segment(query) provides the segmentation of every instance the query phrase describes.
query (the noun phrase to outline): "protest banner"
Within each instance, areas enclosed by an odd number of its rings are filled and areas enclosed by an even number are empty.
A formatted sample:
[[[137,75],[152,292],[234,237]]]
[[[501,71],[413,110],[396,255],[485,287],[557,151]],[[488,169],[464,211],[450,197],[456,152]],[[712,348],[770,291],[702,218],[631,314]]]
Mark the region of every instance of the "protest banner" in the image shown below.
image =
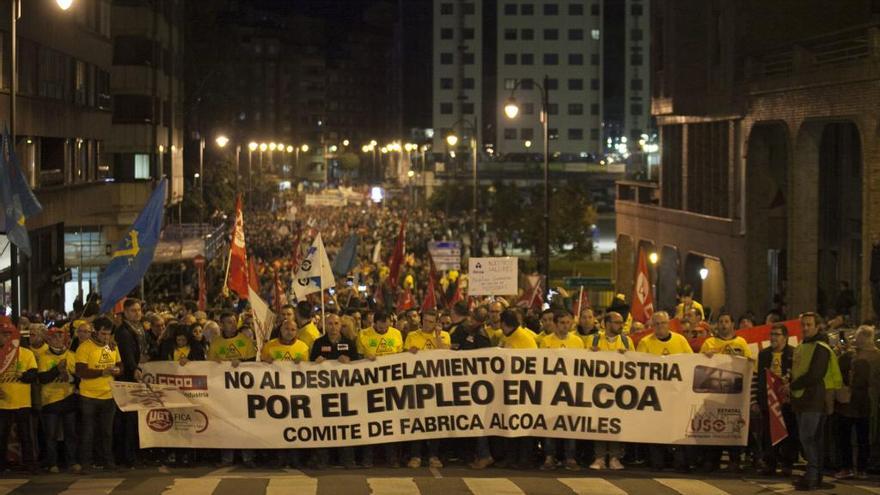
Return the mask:
[[[468,264],[468,296],[487,295],[514,295],[518,293],[518,259],[514,257],[491,257],[479,258],[471,257]]]
[[[430,241],[428,244],[428,250],[435,264],[436,269],[441,271],[454,270],[460,270],[461,266],[461,243],[458,241]]]
[[[196,405],[180,391],[179,387],[168,384],[164,385],[152,383],[128,382],[112,381],[111,386],[111,391],[114,399],[120,410],[124,412],[139,411],[145,411],[162,408],[169,409],[192,407]]]
[[[144,365],[145,382],[175,383],[197,406],[173,411],[165,408],[139,412],[140,447],[249,448],[262,449],[332,447],[456,437],[493,436],[511,437],[528,436],[689,445],[746,445],[751,366],[745,358],[717,355],[711,358],[701,355],[656,356],[642,353],[587,352],[580,350],[515,350],[491,348],[465,352],[443,351],[416,354],[404,353],[350,363],[243,363],[234,368],[228,363],[192,362],[183,367],[173,362],[149,362]]]

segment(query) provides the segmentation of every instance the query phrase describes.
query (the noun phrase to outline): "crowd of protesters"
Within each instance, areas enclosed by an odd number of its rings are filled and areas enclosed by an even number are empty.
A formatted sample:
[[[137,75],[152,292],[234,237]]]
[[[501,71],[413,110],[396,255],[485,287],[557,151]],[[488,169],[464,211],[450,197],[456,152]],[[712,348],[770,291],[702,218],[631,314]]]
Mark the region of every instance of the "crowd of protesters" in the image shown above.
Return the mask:
[[[755,355],[736,331],[762,322],[749,315],[736,318],[720,308],[708,322],[703,308],[684,287],[678,307],[656,312],[644,325],[632,319],[625,297],[619,294],[608,308],[586,308],[563,291],[552,303],[543,306],[497,297],[462,298],[462,275],[444,272],[435,306],[420,309],[430,268],[426,254],[427,241],[457,237],[463,226],[427,212],[359,205],[350,208],[309,207],[293,202],[271,213],[248,212],[245,218],[248,253],[258,262],[259,290],[275,306],[279,321],[258,357],[252,310],[244,302],[225,296],[216,310],[200,311],[192,301],[153,302],[127,298],[117,313],[99,314],[96,296],[66,315],[49,311],[0,321],[0,349],[12,339],[21,339],[13,360],[0,375],[0,451],[6,452],[12,432],[18,441],[18,468],[56,473],[63,467],[75,473],[149,465],[234,464],[237,458],[244,465],[370,468],[382,460],[386,465],[440,468],[451,462],[468,463],[474,470],[503,465],[517,468],[619,470],[641,465],[684,472],[752,469],[766,475],[790,476],[801,457],[806,461],[806,473],[795,481],[799,489],[820,487],[827,469],[838,478],[866,477],[880,454],[877,431],[880,360],[873,327],[865,325],[850,333],[829,333],[841,324],[813,313],[801,314],[802,342],[791,346],[784,315],[776,309],[762,321],[771,325],[770,346]],[[403,352],[421,353],[441,349],[460,351],[491,347],[542,349],[574,348],[591,351],[641,352],[659,355],[697,352],[734,354],[753,361],[756,377],[752,392],[749,445],[743,448],[656,445],[546,438],[485,438],[419,441],[352,448],[278,451],[179,449],[138,449],[137,414],[118,411],[110,393],[111,380],[139,381],[142,363],[159,360],[179,362],[211,360],[236,366],[240,361],[349,362]],[[279,278],[287,287],[298,258],[319,231],[332,259],[352,232],[361,236],[356,269],[340,277],[332,295],[327,293],[322,321],[318,298],[287,304],[288,294],[275,291]],[[765,374],[767,368],[784,380],[783,413],[790,437],[774,446],[770,442]],[[396,281],[388,281],[390,269],[381,262],[392,249],[405,213],[407,259]],[[645,333],[635,346],[631,335]],[[703,341],[697,350],[692,345],[694,337]],[[4,457],[0,468],[11,467]]]

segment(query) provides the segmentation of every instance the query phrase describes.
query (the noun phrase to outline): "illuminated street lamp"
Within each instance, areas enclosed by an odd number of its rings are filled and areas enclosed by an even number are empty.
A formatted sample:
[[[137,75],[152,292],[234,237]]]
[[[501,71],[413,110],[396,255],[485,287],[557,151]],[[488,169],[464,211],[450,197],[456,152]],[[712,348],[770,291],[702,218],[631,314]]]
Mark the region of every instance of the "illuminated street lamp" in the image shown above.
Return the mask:
[[[649,260],[652,265],[656,265],[659,259],[659,257],[657,253],[652,251],[649,255]]]
[[[709,274],[709,269],[704,267],[699,269],[699,275],[701,279],[701,280],[705,281],[707,278]]]
[[[458,144],[458,138],[455,134],[451,134],[446,137],[446,141],[449,146],[454,147]]]
[[[220,135],[215,138],[215,142],[219,147],[224,148],[229,142],[229,138],[224,135]]]
[[[303,144],[300,149],[301,149],[302,152],[308,152],[310,148],[309,147],[307,144]]]

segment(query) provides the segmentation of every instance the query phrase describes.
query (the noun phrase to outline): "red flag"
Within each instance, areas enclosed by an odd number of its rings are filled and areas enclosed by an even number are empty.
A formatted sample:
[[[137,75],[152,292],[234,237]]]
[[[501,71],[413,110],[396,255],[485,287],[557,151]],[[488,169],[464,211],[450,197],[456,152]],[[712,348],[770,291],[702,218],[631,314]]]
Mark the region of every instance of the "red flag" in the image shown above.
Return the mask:
[[[302,228],[298,228],[297,230],[295,239],[293,245],[294,246],[291,259],[291,266],[294,267],[294,271],[299,266],[301,259],[301,245],[303,230]]]
[[[280,313],[281,309],[283,305],[287,304],[287,299],[286,294],[281,283],[278,274],[277,269],[274,273],[274,289],[273,306],[276,312],[276,313]]]
[[[631,312],[633,320],[643,323],[647,322],[652,316],[654,312],[653,303],[653,293],[647,266],[647,261],[645,251],[640,248],[639,255],[638,268],[634,288],[634,293],[632,299]]]
[[[435,310],[437,306],[436,285],[435,287],[436,273],[436,269],[432,258],[429,253],[429,262],[430,268],[428,286],[422,304],[421,309],[422,311]]]
[[[412,293],[410,289],[406,289],[399,295],[396,309],[398,313],[416,307],[416,303]]]
[[[581,286],[579,291],[578,298],[573,307],[573,311],[575,319],[579,318],[581,312],[585,309],[590,309],[591,305],[588,292]]]
[[[197,255],[194,259],[194,265],[196,266],[198,275],[198,309],[201,311],[205,311],[207,306],[206,301],[206,288],[205,259],[203,255]]]
[[[259,294],[261,289],[259,276],[255,261],[252,259],[248,259],[248,285],[254,292]]]
[[[454,304],[458,302],[463,300],[463,295],[459,283],[461,277],[458,277],[454,283],[455,285],[452,291],[452,295],[448,298],[447,304],[447,308],[452,308]]]
[[[394,250],[389,261],[389,275],[388,280],[389,286],[393,289],[397,287],[398,280],[400,273],[400,269],[404,259],[405,243],[405,227],[408,219],[404,217],[401,223]]]
[[[235,221],[233,229],[227,266],[226,279],[224,285],[224,294],[227,294],[230,289],[236,293],[242,299],[248,299],[248,269],[242,209],[242,199],[240,194],[236,202],[236,206]]]
[[[10,365],[18,359],[18,354],[20,338],[19,332],[9,317],[2,315],[0,318],[0,331],[11,332],[11,338],[7,339],[6,344],[0,348],[0,374],[4,373]]]
[[[769,427],[771,436],[771,442],[774,447],[788,436],[787,428],[782,413],[782,405],[784,390],[782,379],[769,369],[765,369],[767,390]]]
[[[541,310],[543,306],[543,292],[541,289],[541,279],[539,278],[531,291],[526,290],[516,305],[518,306],[533,309],[537,311]]]

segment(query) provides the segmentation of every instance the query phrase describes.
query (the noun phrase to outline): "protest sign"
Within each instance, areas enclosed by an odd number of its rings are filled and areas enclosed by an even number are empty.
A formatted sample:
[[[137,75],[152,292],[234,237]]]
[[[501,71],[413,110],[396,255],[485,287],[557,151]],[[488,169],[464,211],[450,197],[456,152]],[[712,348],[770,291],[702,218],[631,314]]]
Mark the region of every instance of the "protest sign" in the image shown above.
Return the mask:
[[[516,295],[518,291],[518,259],[514,257],[489,257],[485,258],[470,258],[468,265],[468,296],[485,295]]]
[[[145,382],[180,383],[180,388],[197,406],[172,410],[165,408],[139,412],[140,447],[251,448],[259,449],[333,447],[431,439],[494,435],[506,437],[528,436],[689,445],[746,445],[751,366],[745,358],[719,355],[710,358],[700,354],[661,356],[630,352],[624,354],[575,350],[516,350],[491,348],[465,352],[437,351],[416,354],[404,353],[350,363],[242,363],[234,369],[229,363],[192,362],[183,367],[173,362],[151,362],[144,364]]]
[[[120,410],[125,412],[138,411],[146,411],[160,408],[171,409],[189,407],[195,407],[194,403],[183,394],[177,386],[166,384],[168,385],[113,381],[111,385],[111,391],[114,399]]]
[[[461,266],[461,243],[458,241],[432,241],[428,243],[428,249],[437,270],[445,271],[448,270],[460,270]]]

